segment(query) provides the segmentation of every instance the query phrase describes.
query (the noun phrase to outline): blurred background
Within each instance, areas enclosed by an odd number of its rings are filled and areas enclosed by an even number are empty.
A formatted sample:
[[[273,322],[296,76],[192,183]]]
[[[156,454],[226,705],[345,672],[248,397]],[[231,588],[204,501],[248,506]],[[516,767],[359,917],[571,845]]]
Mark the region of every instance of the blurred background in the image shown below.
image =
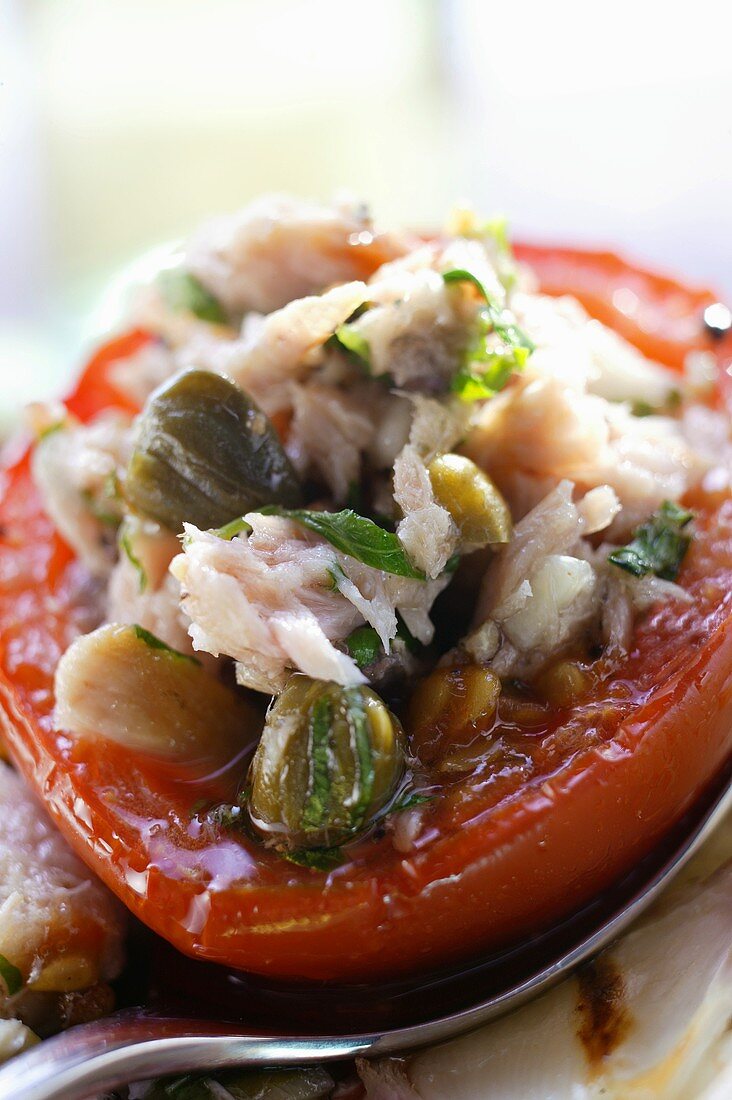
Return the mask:
[[[148,248],[185,233],[209,212],[235,208],[263,190],[286,190],[323,198],[344,187],[368,199],[380,220],[437,225],[456,200],[468,200],[484,213],[506,213],[516,236],[611,245],[650,263],[710,284],[732,297],[732,70],[729,61],[731,18],[728,0],[699,0],[682,10],[654,0],[617,0],[610,6],[579,0],[511,0],[197,0],[0,0],[0,417],[7,421],[23,401],[62,389],[65,377],[110,319],[99,302],[113,276]]]

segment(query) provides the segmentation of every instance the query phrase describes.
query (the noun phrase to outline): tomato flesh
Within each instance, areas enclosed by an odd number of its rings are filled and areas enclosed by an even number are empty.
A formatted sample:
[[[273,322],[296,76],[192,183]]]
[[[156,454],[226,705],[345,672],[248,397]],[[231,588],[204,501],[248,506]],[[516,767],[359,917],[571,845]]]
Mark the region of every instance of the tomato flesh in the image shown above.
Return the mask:
[[[423,808],[424,827],[414,851],[399,853],[388,834],[354,845],[346,862],[328,875],[290,864],[243,835],[225,835],[191,812],[197,801],[230,798],[242,776],[242,757],[215,778],[166,771],[118,746],[73,740],[52,730],[53,676],[59,656],[85,625],[94,589],[44,513],[25,456],[9,472],[0,514],[0,711],[10,752],[76,850],[143,921],[187,954],[286,979],[372,980],[425,970],[480,954],[546,927],[602,891],[650,850],[712,780],[732,751],[732,499],[698,497],[698,531],[680,578],[693,601],[668,604],[648,615],[637,627],[632,651],[620,667],[597,661],[592,688],[574,709],[554,709],[541,727],[522,725],[502,715],[489,731],[493,753],[464,776],[450,779],[435,800]],[[614,261],[608,276],[605,257],[573,252],[567,269],[562,251],[532,253],[547,290],[578,293],[611,300],[619,277]],[[141,346],[148,336],[137,332],[96,356],[69,404],[83,418],[119,399],[107,375],[111,362]],[[664,361],[677,365],[682,333],[699,321],[699,295],[688,292],[684,327],[668,321],[675,349]],[[637,270],[625,267],[628,286],[642,287]],[[243,731],[243,751],[257,731]],[[670,308],[662,294],[652,308]]]

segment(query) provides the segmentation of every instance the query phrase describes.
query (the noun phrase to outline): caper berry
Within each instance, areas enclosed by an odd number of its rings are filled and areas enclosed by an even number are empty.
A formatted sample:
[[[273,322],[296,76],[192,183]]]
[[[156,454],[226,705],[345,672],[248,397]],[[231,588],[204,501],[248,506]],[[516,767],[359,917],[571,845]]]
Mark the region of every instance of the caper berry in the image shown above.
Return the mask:
[[[591,677],[578,663],[570,660],[561,660],[543,671],[537,678],[536,687],[541,695],[551,704],[560,707],[570,707],[576,704],[591,687]]]
[[[419,683],[411,698],[406,722],[410,737],[411,748],[423,764],[431,766],[442,757],[488,733],[492,727],[501,692],[501,681],[490,669],[473,664],[462,667],[438,667]]]
[[[219,527],[238,516],[266,504],[296,505],[302,501],[297,477],[270,421],[238,385],[223,376],[201,370],[188,370],[157,390],[151,397],[140,418],[136,443],[127,471],[124,493],[132,508],[178,533],[186,520],[203,529]]]
[[[504,498],[490,478],[470,459],[452,452],[436,456],[427,467],[436,501],[449,512],[458,527],[464,548],[506,543],[511,538],[512,524],[510,510]]]
[[[372,817],[390,801],[405,770],[404,736],[399,722],[375,692],[367,687],[344,688],[333,682],[315,681],[303,675],[294,675],[270,709],[250,771],[250,813],[253,824],[262,834],[282,848],[332,847],[343,843],[367,827]]]
[[[222,766],[250,741],[260,719],[256,708],[217,680],[194,658],[176,651],[139,625],[108,624],[76,639],[62,657],[57,668],[55,686],[56,697],[55,726],[80,738],[113,740],[135,752],[186,765]]]

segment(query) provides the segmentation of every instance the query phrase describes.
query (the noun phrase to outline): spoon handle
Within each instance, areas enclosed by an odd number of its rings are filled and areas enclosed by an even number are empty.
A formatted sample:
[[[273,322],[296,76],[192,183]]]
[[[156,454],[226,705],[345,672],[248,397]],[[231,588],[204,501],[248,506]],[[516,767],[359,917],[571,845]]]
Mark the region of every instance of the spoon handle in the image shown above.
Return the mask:
[[[368,1051],[378,1037],[313,1038],[281,1037],[243,1033],[234,1025],[156,1017],[142,1013],[130,1012],[76,1027],[43,1042],[0,1069],[0,1100],[95,1100],[106,1092],[133,1081],[196,1070],[214,1071],[233,1067],[298,1065],[350,1058]]]

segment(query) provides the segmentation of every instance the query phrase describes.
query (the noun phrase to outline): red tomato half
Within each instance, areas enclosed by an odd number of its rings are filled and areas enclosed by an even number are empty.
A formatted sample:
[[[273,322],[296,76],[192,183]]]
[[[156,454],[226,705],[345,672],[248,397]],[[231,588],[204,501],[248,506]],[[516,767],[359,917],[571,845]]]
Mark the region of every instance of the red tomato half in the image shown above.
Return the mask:
[[[595,688],[572,712],[558,710],[541,734],[506,723],[495,728],[503,746],[499,766],[452,787],[424,809],[425,826],[417,849],[405,856],[396,851],[388,835],[356,846],[349,861],[328,875],[286,863],[244,836],[224,835],[190,815],[194,802],[225,797],[240,778],[236,768],[209,780],[165,773],[119,747],[74,741],[52,730],[53,676],[60,654],[79,631],[86,578],[44,513],[25,458],[9,471],[0,516],[0,698],[3,729],[13,757],[75,849],[142,920],[184,952],[259,973],[295,978],[372,980],[422,970],[484,952],[547,926],[608,887],[653,847],[717,774],[732,750],[732,501],[698,499],[698,532],[679,581],[693,596],[692,604],[669,604],[645,617],[636,632],[633,650],[619,669],[597,664]],[[548,293],[574,293],[595,313],[654,356],[676,367],[689,347],[712,347],[701,331],[700,307],[712,297],[641,271],[609,255],[523,247],[519,254],[533,263]],[[85,418],[115,399],[107,377],[109,361],[133,350],[144,335],[134,334],[96,356],[71,399],[74,410]],[[621,289],[631,290],[639,304],[633,324],[616,306]]]

